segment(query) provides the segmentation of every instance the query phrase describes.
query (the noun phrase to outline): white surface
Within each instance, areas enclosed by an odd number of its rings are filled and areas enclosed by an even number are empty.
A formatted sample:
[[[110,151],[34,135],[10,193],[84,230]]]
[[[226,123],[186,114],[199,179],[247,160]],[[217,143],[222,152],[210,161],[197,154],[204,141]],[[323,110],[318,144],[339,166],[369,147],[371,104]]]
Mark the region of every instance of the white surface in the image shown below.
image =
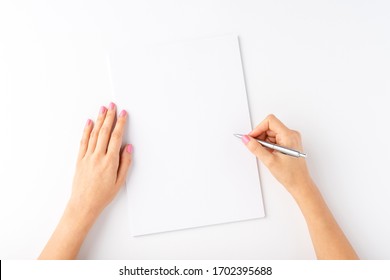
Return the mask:
[[[127,109],[131,115],[125,139],[136,147],[133,159],[134,164],[128,177],[126,186],[129,209],[130,232],[135,236],[259,218],[264,217],[264,210],[256,159],[246,151],[244,146],[232,135],[234,131],[251,132],[251,123],[249,113],[238,40],[237,36],[229,35],[189,41],[155,45],[142,45],[126,44],[114,50],[110,56],[110,66],[115,98],[118,104]]]
[[[239,34],[246,82],[253,124],[257,124],[269,113],[275,113],[289,126],[302,132],[310,169],[333,213],[361,257],[367,259],[390,259],[389,184],[390,151],[388,141],[390,137],[388,101],[390,93],[390,39],[388,29],[390,25],[390,3],[386,1],[286,1],[260,1],[256,0],[218,1],[205,0],[181,1],[20,1],[2,0],[0,4],[0,115],[1,124],[0,153],[0,258],[13,259],[36,258],[59,219],[69,195],[79,139],[87,118],[95,117],[100,105],[109,103],[107,93],[111,91],[105,59],[105,52],[121,43],[123,32],[131,32],[134,42],[170,41],[229,33]],[[125,195],[123,190],[97,221],[80,252],[79,258],[106,259],[172,259],[176,258],[213,259],[309,259],[315,257],[305,223],[295,203],[264,167],[259,166],[266,213],[266,218],[252,221],[214,226],[134,238],[128,232]],[[377,144],[379,148],[372,147],[368,142]]]

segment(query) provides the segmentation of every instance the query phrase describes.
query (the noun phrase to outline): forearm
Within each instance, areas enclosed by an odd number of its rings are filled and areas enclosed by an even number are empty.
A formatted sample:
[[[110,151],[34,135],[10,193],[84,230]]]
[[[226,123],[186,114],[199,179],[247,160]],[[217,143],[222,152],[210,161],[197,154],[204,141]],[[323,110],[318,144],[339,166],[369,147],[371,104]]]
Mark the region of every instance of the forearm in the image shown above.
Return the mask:
[[[86,236],[96,219],[97,215],[80,207],[78,207],[71,202],[69,202],[58,225],[38,259],[75,259]]]
[[[315,251],[318,259],[358,259],[358,257],[345,235],[337,223],[319,191],[313,182],[310,180],[303,186],[301,186],[300,193],[293,196],[299,206],[306,221]]]

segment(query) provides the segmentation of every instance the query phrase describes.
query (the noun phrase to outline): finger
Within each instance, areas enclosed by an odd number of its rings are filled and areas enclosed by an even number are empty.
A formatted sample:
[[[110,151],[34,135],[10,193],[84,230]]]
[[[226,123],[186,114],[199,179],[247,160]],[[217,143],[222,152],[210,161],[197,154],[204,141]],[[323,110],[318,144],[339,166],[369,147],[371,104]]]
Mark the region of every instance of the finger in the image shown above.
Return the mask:
[[[261,140],[265,140],[269,137],[274,138],[276,138],[276,132],[269,130],[266,131],[255,137],[254,138]]]
[[[95,151],[96,150],[97,152],[105,154],[107,151],[108,143],[110,139],[113,125],[115,120],[116,114],[116,106],[115,104],[111,102],[108,107],[108,112],[107,110],[106,116],[102,125],[99,132]]]
[[[265,141],[275,143],[276,145],[276,138],[274,137],[267,137],[265,140]]]
[[[267,130],[266,133],[268,137],[276,137],[276,132],[275,132],[271,130]]]
[[[245,134],[242,138],[243,143],[244,143],[249,150],[267,166],[268,166],[271,161],[272,161],[274,157],[271,151],[268,150],[259,143],[253,139],[253,138],[246,135]]]
[[[103,106],[100,109],[98,117],[91,133],[88,145],[87,153],[91,153],[94,152],[96,146],[97,140],[99,133],[101,127],[103,123],[107,112],[107,108]]]
[[[124,147],[124,148],[121,154],[119,167],[118,170],[117,179],[116,184],[118,187],[123,185],[125,181],[128,171],[132,161],[133,147],[130,143]]]
[[[258,126],[249,133],[250,136],[255,138],[259,136],[261,134],[270,130],[276,133],[282,133],[290,130],[282,123],[282,122],[273,115],[271,114],[266,117]]]
[[[91,132],[93,127],[93,123],[92,120],[88,119],[86,124],[84,128],[83,134],[80,143],[79,153],[78,156],[78,160],[82,159],[84,157],[86,152],[87,152],[88,144]]]
[[[252,137],[257,139],[260,140],[264,140],[265,141],[267,137],[268,137],[266,132],[264,132],[259,135],[255,137]]]
[[[118,154],[120,153],[120,149],[122,144],[122,140],[124,132],[124,128],[126,123],[127,117],[127,112],[124,110],[122,110],[115,125],[115,127],[111,135],[108,146],[107,153]]]

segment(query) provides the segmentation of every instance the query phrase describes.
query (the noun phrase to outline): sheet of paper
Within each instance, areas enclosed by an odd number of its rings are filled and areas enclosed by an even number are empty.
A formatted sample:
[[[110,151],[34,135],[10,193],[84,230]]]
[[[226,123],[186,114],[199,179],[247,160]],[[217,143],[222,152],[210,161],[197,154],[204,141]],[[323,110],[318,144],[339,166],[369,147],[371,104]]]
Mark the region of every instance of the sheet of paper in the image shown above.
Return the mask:
[[[127,180],[127,190],[129,209],[130,229],[133,236],[260,218],[264,216],[264,210],[257,164],[255,157],[248,152],[245,147],[232,133],[248,133],[251,129],[250,117],[237,35],[219,37],[168,44],[145,46],[124,45],[110,56],[111,73],[115,98],[119,106],[127,110],[129,114],[129,121],[125,140],[134,145],[133,165]]]

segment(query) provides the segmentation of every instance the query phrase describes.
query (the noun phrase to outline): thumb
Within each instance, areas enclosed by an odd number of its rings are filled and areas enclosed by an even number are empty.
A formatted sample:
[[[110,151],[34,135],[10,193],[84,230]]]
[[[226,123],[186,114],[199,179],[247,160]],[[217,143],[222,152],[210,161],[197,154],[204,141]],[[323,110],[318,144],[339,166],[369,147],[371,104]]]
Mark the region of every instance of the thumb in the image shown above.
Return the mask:
[[[269,151],[259,143],[253,138],[247,135],[242,136],[242,141],[246,146],[252,153],[253,154],[267,166],[273,160],[273,156],[271,152]]]
[[[117,180],[116,184],[119,186],[121,186],[124,184],[127,174],[128,171],[132,161],[133,146],[131,144],[127,144],[122,151],[120,158],[120,163],[118,169]]]

